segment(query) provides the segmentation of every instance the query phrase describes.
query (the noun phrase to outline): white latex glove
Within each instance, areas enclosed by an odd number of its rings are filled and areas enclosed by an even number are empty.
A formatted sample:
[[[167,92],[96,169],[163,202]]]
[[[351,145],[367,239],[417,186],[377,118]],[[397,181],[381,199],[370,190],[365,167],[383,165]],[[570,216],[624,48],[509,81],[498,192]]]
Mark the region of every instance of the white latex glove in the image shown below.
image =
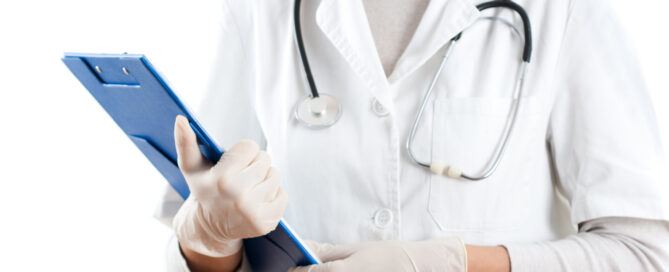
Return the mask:
[[[324,264],[293,268],[291,272],[355,271],[444,271],[463,272],[467,271],[467,261],[465,245],[458,237],[447,238],[414,242],[408,241],[378,241],[352,244],[338,245],[316,243],[311,241],[307,242],[309,247],[321,260]]]
[[[242,246],[241,239],[260,236],[274,230],[283,214],[287,203],[287,196],[279,186],[280,178],[278,170],[270,166],[270,159],[266,152],[259,150],[258,145],[251,141],[243,140],[234,145],[220,158],[219,162],[213,165],[201,155],[200,150],[196,142],[196,137],[185,117],[178,115],[175,125],[175,139],[178,156],[178,164],[189,186],[191,193],[179,210],[173,221],[173,228],[181,246],[210,257],[225,257],[238,252]]]

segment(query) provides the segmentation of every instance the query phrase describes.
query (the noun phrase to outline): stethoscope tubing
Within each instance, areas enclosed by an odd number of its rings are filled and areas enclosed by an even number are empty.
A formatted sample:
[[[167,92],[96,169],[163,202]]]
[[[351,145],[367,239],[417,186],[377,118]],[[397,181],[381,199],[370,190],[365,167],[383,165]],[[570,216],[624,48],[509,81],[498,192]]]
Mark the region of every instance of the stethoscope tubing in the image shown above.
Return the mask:
[[[501,137],[501,141],[493,154],[493,157],[488,166],[481,174],[475,176],[464,173],[459,169],[452,171],[449,169],[439,174],[445,174],[454,178],[461,178],[473,181],[483,180],[489,177],[496,171],[507,148],[510,137],[515,126],[522,98],[527,67],[531,56],[531,28],[527,14],[520,6],[510,1],[501,0],[482,3],[476,7],[480,10],[496,7],[507,7],[512,9],[518,13],[523,21],[524,37],[520,37],[519,31],[509,22],[505,20],[486,17],[484,19],[498,20],[511,27],[514,31],[524,42],[523,53],[519,75],[514,88],[512,106],[510,114],[510,118]],[[436,167],[434,166],[435,162],[424,162],[419,160],[413,152],[412,145],[419,124],[435,85],[441,73],[457,42],[462,37],[462,31],[451,39],[437,70],[434,75],[426,91],[409,133],[405,147],[410,159],[415,163],[426,168],[443,170],[443,165]],[[449,165],[449,168],[455,166]]]
[[[433,76],[427,90],[426,91],[416,115],[406,142],[405,148],[411,160],[417,164],[429,168],[431,164],[423,162],[416,158],[411,147],[412,142],[413,143],[416,132],[421,119],[435,85],[439,78],[447,60],[452,52],[455,44],[458,40],[452,39],[449,44],[439,65],[437,70]]]
[[[482,174],[475,176],[466,174],[456,167],[449,165],[448,171],[443,171],[443,165],[432,162],[427,163],[417,159],[411,147],[413,142],[424,111],[431,96],[432,92],[455,45],[461,37],[463,32],[458,33],[450,41],[437,70],[432,78],[417,112],[405,145],[406,150],[411,160],[421,166],[429,168],[435,173],[442,174],[455,178],[461,178],[474,181],[485,179],[491,176],[497,169],[506,150],[512,132],[516,122],[521,102],[527,68],[530,61],[532,49],[532,38],[529,17],[521,6],[512,1],[506,0],[494,0],[476,5],[479,12],[489,8],[504,7],[514,10],[521,18],[523,23],[523,35],[522,39],[524,43],[520,71],[514,90],[513,105],[510,112],[511,116],[502,135],[501,141],[493,154],[493,160]],[[311,99],[319,98],[319,93],[313,76],[303,40],[300,15],[301,0],[294,0],[294,24],[296,40],[304,71],[310,90],[310,97],[302,103],[309,103]],[[333,122],[324,126],[318,125],[314,127],[326,127],[333,124],[341,113],[340,109],[336,114],[329,117],[334,117]],[[520,36],[518,30],[510,22],[497,18],[513,28],[514,32]],[[299,118],[299,113],[295,117],[302,122],[307,122]]]
[[[529,63],[531,58],[532,50],[532,42],[531,25],[529,17],[527,13],[521,6],[516,3],[512,1],[506,0],[495,0],[493,1],[485,2],[477,5],[477,10],[482,11],[491,8],[503,7],[512,9],[520,16],[523,23],[523,36],[524,42],[522,60],[525,62]],[[461,36],[462,32],[457,35],[453,38],[457,39]]]
[[[294,0],[294,25],[296,41],[301,59],[302,64],[307,81],[309,85],[311,96],[313,98],[319,97],[319,93],[317,89],[313,76],[310,65],[304,44],[301,26],[301,20],[300,16],[301,12],[301,0]]]

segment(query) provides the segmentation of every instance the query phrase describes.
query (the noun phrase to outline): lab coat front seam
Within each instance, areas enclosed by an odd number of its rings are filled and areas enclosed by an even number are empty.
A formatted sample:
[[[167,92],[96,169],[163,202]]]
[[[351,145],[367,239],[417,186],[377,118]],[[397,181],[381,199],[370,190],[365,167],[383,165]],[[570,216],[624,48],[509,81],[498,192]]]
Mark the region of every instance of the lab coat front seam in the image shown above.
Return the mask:
[[[400,156],[401,156],[400,152],[401,140],[398,133],[396,121],[396,118],[392,118],[392,114],[387,118],[390,118],[389,122],[391,125],[390,129],[391,133],[391,148],[392,159],[391,166],[392,171],[388,171],[392,174],[391,179],[392,183],[391,190],[392,207],[395,211],[396,215],[393,220],[394,239],[402,240],[401,233],[401,176],[399,164],[401,161]]]

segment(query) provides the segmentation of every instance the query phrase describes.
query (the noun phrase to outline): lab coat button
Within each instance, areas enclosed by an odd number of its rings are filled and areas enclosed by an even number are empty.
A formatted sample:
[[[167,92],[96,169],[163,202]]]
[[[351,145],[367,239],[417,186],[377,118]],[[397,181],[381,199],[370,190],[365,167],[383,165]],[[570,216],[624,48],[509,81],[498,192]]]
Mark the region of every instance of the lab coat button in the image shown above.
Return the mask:
[[[384,208],[377,211],[376,211],[373,217],[374,223],[376,226],[380,228],[384,228],[388,227],[393,220],[393,214],[391,210]]]
[[[381,117],[387,116],[389,113],[389,111],[381,104],[379,100],[375,99],[373,99],[371,107],[373,112],[378,116]]]

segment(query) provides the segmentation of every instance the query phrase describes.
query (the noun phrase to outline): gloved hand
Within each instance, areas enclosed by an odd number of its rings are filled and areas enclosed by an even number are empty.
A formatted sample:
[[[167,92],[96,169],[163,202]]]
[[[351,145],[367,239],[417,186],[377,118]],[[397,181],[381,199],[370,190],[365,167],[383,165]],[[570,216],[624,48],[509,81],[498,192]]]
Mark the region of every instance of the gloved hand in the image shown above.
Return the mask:
[[[413,242],[409,241],[378,241],[341,245],[321,244],[309,241],[308,245],[324,264],[293,268],[291,272],[355,271],[444,271],[463,272],[467,271],[467,260],[465,244],[457,237],[446,238]]]
[[[173,228],[181,246],[207,256],[216,257],[225,257],[238,252],[242,246],[241,239],[263,235],[275,229],[285,209],[287,202],[287,196],[279,186],[280,178],[278,170],[270,166],[270,158],[264,151],[260,151],[258,145],[248,140],[241,141],[232,146],[214,166],[201,155],[194,133],[185,117],[178,115],[175,125],[175,139],[178,156],[178,164],[189,186],[191,193],[176,215],[173,221]]]

